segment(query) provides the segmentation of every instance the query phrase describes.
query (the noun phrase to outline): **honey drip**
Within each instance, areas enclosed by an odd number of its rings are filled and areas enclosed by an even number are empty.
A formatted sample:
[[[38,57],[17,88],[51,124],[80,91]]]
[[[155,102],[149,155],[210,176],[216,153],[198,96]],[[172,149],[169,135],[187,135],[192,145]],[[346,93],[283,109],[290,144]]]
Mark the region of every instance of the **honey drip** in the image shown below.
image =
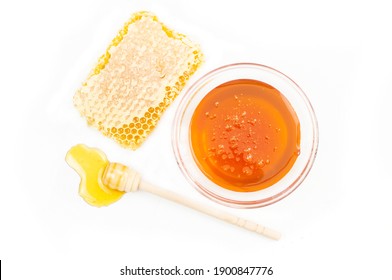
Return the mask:
[[[277,182],[290,171],[300,152],[300,125],[295,112],[285,97],[276,89],[265,83],[254,80],[241,79],[228,82],[217,87],[205,96],[196,109],[192,118],[190,127],[191,131],[191,142],[195,160],[202,171],[208,178],[220,186],[233,191],[246,192],[255,191],[266,188]]]
[[[71,148],[66,155],[66,161],[81,177],[79,193],[88,203],[94,206],[106,206],[118,200],[124,193],[128,192],[145,191],[160,197],[191,208],[221,220],[276,240],[280,239],[280,233],[276,231],[259,224],[207,206],[192,200],[186,197],[173,192],[153,185],[142,180],[140,174],[134,170],[120,163],[109,163],[104,153],[97,149],[91,148],[80,144]]]
[[[96,207],[107,206],[115,202],[121,198],[124,192],[112,189],[106,186],[102,182],[102,176],[109,162],[104,153],[97,149],[90,148],[82,144],[75,145],[68,152],[66,156],[66,161],[79,175],[81,179],[79,187],[79,195],[89,204]]]

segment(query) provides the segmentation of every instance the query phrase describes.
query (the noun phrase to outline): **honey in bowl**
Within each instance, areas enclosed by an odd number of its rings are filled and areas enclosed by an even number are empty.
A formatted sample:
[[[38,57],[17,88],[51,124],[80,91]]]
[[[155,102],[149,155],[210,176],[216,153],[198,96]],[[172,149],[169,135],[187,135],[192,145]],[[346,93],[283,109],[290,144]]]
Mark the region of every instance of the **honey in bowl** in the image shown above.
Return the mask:
[[[200,170],[214,183],[226,189],[239,192],[251,192],[261,190],[273,185],[286,175],[294,164],[300,153],[300,126],[298,118],[294,110],[284,95],[275,88],[258,80],[244,79],[239,79],[224,83],[211,90],[200,102],[193,113],[190,125],[190,139],[193,156]]]

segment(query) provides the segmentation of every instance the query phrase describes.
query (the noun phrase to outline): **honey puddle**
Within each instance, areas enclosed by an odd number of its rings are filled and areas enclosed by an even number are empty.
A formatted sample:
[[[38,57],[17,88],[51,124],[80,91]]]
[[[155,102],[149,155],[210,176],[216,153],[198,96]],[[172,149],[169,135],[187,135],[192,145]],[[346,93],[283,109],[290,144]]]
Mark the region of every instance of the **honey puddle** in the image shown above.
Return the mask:
[[[270,186],[277,182],[287,174],[295,162],[300,152],[300,125],[296,114],[288,101],[278,90],[267,84],[256,80],[240,79],[225,83],[213,89],[200,102],[193,115],[190,126],[191,143],[194,157],[201,171],[212,181],[224,188],[235,191],[244,192],[256,191]]]
[[[107,206],[115,202],[121,198],[124,192],[112,189],[106,186],[102,182],[102,176],[105,169],[109,162],[104,153],[97,149],[90,148],[82,144],[75,145],[68,152],[66,156],[66,161],[79,175],[81,179],[79,187],[79,195],[89,204],[96,207]]]

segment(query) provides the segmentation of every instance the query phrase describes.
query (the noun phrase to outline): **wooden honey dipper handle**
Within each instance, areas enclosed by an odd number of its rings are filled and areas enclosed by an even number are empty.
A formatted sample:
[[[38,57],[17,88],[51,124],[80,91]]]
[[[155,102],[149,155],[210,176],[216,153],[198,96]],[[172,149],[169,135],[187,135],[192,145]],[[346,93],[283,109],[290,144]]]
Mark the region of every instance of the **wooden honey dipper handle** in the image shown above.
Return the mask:
[[[138,189],[149,192],[164,198],[183,205],[219,219],[260,234],[273,239],[277,240],[280,238],[280,234],[274,230],[270,229],[258,224],[219,210],[202,204],[192,200],[188,198],[173,192],[153,185],[142,180]]]
[[[185,206],[232,224],[246,229],[276,240],[280,238],[281,234],[278,232],[256,223],[219,210],[205,205],[173,192],[156,186],[141,180],[141,176],[137,172],[126,166],[118,163],[109,163],[104,172],[102,180],[104,184],[111,188],[127,192],[133,192],[139,190],[146,191]]]

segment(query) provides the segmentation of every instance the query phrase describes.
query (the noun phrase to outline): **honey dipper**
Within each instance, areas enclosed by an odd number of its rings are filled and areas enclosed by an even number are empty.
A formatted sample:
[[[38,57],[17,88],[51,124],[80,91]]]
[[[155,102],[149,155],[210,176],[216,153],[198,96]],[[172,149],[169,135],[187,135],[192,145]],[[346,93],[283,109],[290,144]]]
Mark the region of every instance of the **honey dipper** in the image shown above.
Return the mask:
[[[126,192],[145,191],[188,207],[216,218],[276,240],[280,239],[280,233],[276,231],[256,223],[199,203],[181,195],[151,184],[143,180],[138,172],[122,164],[109,162],[104,153],[97,149],[93,149],[81,144],[71,148],[67,154],[66,159],[67,163],[78,172],[81,178],[79,193],[89,203],[95,206],[107,205],[116,201]],[[98,204],[97,200],[107,201],[107,203]]]

